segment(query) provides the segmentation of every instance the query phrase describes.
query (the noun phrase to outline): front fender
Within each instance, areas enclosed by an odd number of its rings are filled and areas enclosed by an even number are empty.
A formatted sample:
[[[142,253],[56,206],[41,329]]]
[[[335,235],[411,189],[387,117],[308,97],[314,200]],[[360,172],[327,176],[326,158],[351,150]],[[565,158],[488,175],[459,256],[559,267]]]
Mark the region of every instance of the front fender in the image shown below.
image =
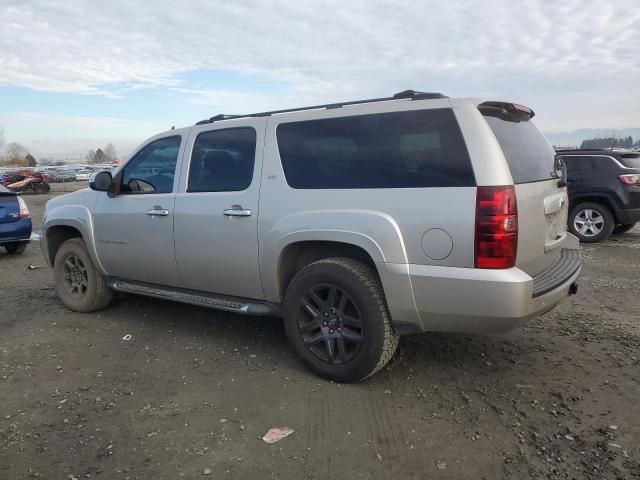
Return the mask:
[[[51,228],[58,226],[70,227],[79,231],[86,245],[89,254],[95,266],[102,275],[107,274],[99,260],[96,248],[94,233],[93,218],[89,209],[82,205],[77,205],[64,205],[56,206],[47,209],[41,236],[41,248],[47,264],[51,267],[53,266],[49,256],[48,235]]]
[[[289,215],[276,222],[261,238],[261,268],[265,295],[269,301],[280,301],[278,289],[279,281],[278,269],[281,256],[286,247],[295,243],[307,241],[333,241],[358,246],[367,252],[376,264],[385,263],[407,263],[407,257],[400,228],[392,217],[385,213],[367,210],[320,210]]]

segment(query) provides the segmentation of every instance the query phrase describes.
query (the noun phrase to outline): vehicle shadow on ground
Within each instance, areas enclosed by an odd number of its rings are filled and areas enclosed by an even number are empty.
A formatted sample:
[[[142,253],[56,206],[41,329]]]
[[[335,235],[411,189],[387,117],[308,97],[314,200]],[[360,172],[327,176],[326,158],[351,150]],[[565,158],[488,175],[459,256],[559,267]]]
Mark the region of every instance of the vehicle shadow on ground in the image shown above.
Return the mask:
[[[199,346],[211,351],[221,348],[235,350],[259,349],[287,368],[304,375],[312,375],[305,370],[288,345],[282,319],[271,317],[251,317],[146,297],[118,294],[101,316],[118,324],[123,333],[147,331],[161,342],[173,341],[190,343],[196,340]],[[504,372],[526,360],[529,356],[546,351],[546,347],[539,343],[536,336],[514,338],[513,334],[481,335],[470,335],[451,333],[431,333],[402,337],[394,359],[382,375],[376,376],[368,383],[382,376],[384,382],[406,377],[407,372],[427,369],[435,375],[450,375],[462,369],[468,374],[479,376],[489,375],[498,370]]]

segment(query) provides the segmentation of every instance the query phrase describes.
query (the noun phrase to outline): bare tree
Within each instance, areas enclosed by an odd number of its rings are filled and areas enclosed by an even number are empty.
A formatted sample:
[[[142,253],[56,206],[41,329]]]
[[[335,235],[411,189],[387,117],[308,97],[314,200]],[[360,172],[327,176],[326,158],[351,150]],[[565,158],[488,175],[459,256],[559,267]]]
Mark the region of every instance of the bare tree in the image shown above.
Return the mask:
[[[95,156],[96,152],[93,150],[89,150],[89,151],[86,155],[86,157],[85,157],[88,164],[92,164],[95,163]]]
[[[117,161],[117,155],[115,147],[112,143],[108,143],[104,149],[104,153],[106,160],[107,163],[113,163],[116,159]]]
[[[7,144],[6,151],[5,165],[18,166],[27,166],[28,163],[25,157],[28,153],[27,149],[24,146],[17,142],[14,142]]]
[[[94,163],[99,164],[101,164],[106,163],[106,159],[105,154],[102,149],[98,148],[95,153],[94,159]]]

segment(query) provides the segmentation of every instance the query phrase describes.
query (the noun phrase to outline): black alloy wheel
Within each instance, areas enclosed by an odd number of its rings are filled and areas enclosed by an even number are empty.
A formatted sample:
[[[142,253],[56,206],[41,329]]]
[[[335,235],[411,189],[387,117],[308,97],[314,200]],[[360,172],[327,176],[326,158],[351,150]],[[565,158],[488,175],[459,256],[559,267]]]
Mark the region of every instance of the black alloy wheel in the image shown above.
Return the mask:
[[[364,340],[365,332],[361,314],[355,302],[346,291],[334,285],[328,284],[317,284],[310,288],[301,299],[299,307],[301,314],[298,318],[298,330],[305,344],[311,353],[319,359],[330,364],[344,364],[350,361],[359,353]]]

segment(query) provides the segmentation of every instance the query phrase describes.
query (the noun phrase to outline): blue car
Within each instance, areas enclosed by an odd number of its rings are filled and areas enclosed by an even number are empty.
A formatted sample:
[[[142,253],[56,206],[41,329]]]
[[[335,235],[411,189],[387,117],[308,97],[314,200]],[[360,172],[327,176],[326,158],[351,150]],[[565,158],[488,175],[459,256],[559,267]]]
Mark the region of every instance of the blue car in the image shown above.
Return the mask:
[[[31,236],[32,228],[32,224],[30,214],[26,204],[22,198],[15,192],[1,185],[0,186],[0,246],[3,246],[9,254],[20,254],[24,252]]]

